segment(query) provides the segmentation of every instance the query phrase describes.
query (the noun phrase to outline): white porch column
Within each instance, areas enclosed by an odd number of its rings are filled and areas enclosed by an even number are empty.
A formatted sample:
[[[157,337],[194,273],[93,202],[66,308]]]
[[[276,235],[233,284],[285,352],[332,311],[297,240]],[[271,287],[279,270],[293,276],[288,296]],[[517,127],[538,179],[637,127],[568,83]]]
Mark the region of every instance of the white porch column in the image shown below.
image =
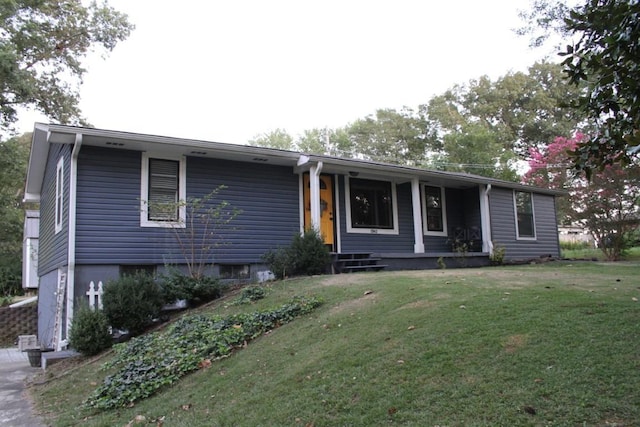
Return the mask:
[[[491,184],[487,184],[486,186],[480,186],[479,190],[480,202],[481,230],[482,228],[482,251],[487,252],[491,254],[493,252],[493,248],[491,232],[490,212],[489,203],[489,194],[491,190]]]
[[[311,227],[316,230],[320,230],[321,211],[320,208],[320,184],[319,177],[322,171],[323,166],[323,162],[318,162],[317,165],[311,166],[309,171],[310,193],[310,211]]]
[[[414,224],[414,253],[424,253],[425,251],[423,236],[423,231],[422,214],[420,192],[420,185],[417,177],[412,179],[411,183],[412,195],[413,220]]]

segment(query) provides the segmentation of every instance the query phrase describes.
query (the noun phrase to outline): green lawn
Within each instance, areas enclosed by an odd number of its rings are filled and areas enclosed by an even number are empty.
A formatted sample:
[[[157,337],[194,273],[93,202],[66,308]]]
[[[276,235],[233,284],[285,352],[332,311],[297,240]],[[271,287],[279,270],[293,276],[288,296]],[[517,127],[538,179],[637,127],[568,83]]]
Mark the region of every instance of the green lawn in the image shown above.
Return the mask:
[[[561,254],[563,258],[572,259],[596,259],[604,262],[605,258],[603,253],[600,249],[590,248],[585,249],[561,249]],[[625,251],[623,255],[623,260],[628,261],[640,261],[640,247],[634,247]]]
[[[154,396],[131,407],[99,412],[83,408],[81,403],[105,377],[99,366],[110,356],[72,368],[54,365],[46,376],[50,381],[29,390],[50,425],[122,426],[139,417],[140,425],[195,426],[373,426],[393,424],[407,426],[625,426],[640,425],[640,262],[602,263],[580,261],[513,267],[352,274],[298,279],[272,283],[267,298],[250,306],[229,306],[232,295],[206,310],[220,315],[271,308],[296,295],[315,295],[326,302],[316,310],[257,339],[230,356],[192,374]]]

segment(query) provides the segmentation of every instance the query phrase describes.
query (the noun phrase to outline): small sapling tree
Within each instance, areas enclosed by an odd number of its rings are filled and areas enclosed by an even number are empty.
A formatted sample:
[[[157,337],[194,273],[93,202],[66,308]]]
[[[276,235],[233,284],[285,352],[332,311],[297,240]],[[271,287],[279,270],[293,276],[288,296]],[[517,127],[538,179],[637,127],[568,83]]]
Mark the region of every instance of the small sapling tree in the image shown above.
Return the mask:
[[[160,203],[149,204],[149,209],[155,212],[166,212],[168,217],[175,217],[175,212],[184,211],[184,218],[174,222],[168,222],[186,267],[186,275],[174,268],[163,279],[163,292],[167,303],[171,303],[177,299],[185,299],[191,302],[206,302],[221,296],[222,288],[217,278],[207,277],[207,270],[214,262],[214,253],[217,248],[224,244],[224,233],[232,230],[232,222],[240,213],[239,209],[232,208],[229,202],[224,200],[219,200],[219,193],[228,187],[221,185],[202,197],[194,197],[172,203],[164,201]]]
[[[230,202],[218,199],[219,193],[228,187],[221,185],[202,197],[193,197],[175,202],[167,202],[167,201],[148,203],[148,209],[157,212],[166,212],[168,217],[181,210],[185,211],[185,217],[176,221],[167,222],[174,236],[181,255],[185,262],[188,276],[195,279],[204,278],[207,267],[213,264],[213,257],[215,249],[224,244],[223,231],[231,231],[231,222],[240,214],[240,210],[231,207]]]

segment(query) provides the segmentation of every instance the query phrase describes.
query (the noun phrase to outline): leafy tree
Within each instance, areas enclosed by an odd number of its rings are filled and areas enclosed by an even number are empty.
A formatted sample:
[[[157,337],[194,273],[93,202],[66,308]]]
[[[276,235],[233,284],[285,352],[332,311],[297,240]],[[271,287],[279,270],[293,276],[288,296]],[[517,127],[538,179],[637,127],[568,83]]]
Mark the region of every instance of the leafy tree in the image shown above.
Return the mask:
[[[127,38],[133,28],[126,16],[103,3],[99,5],[93,2],[86,6],[79,0],[14,0],[2,2],[0,6],[0,130],[9,130],[17,119],[18,107],[36,108],[52,120],[62,123],[75,123],[81,121],[79,106],[79,86],[85,71],[81,61],[90,53],[99,49],[105,52],[111,51],[118,42]]]
[[[569,154],[588,138],[580,134],[573,138],[558,137],[543,151],[534,148],[531,153],[530,170],[525,176],[525,182],[539,186],[567,190],[569,194],[566,204],[560,208],[565,219],[582,224],[588,228],[608,260],[618,260],[621,256],[631,233],[637,229],[640,219],[640,165],[634,164],[624,167],[618,163],[606,166],[592,175],[590,180],[584,175],[571,170],[571,158]]]
[[[587,0],[584,4],[571,10],[565,22],[567,30],[578,36],[578,42],[567,46],[562,54],[567,57],[562,63],[571,82],[577,85],[586,81],[588,89],[586,96],[579,97],[576,104],[596,126],[596,131],[590,138],[580,142],[573,153],[576,169],[586,171],[589,176],[592,169],[597,167],[603,170],[604,166],[619,162],[624,165],[632,163],[632,157],[637,157],[640,152],[640,71],[640,2],[633,0]]]
[[[575,147],[576,141],[585,137],[581,134],[579,134],[574,138],[557,137],[553,142],[543,149],[535,148],[531,148],[530,153],[530,159],[528,163],[529,169],[524,176],[523,180],[527,183],[542,188],[548,188],[565,190],[569,190],[574,179],[575,172],[571,170],[568,152]],[[562,225],[569,225],[576,220],[575,210],[572,205],[569,197],[560,197],[556,199],[556,206],[558,217],[558,223]]]
[[[577,97],[581,88],[570,85],[563,78],[560,65],[547,62],[539,62],[529,68],[528,73],[518,72],[510,72],[495,81],[486,76],[471,81],[465,85],[457,85],[443,94],[433,98],[420,108],[430,124],[427,126],[441,138],[450,133],[462,132],[466,129],[477,130],[477,126],[482,126],[495,135],[502,147],[492,156],[500,159],[502,150],[513,151],[522,159],[527,159],[529,146],[543,147],[559,135],[570,136],[584,117],[580,113],[565,107],[566,100]]]
[[[21,263],[24,216],[22,205],[24,190],[24,184],[31,140],[31,133],[0,142],[0,294],[14,294],[21,291]]]
[[[399,112],[393,109],[378,109],[374,115],[370,115],[363,119],[359,119],[347,127],[347,132],[353,147],[354,152],[367,159],[406,165],[419,165],[425,157],[426,144],[425,125],[421,118],[409,108],[405,107]]]
[[[530,37],[530,47],[535,48],[543,46],[549,40],[553,34],[558,34],[565,39],[570,36],[564,21],[569,14],[570,8],[564,1],[556,0],[531,0],[531,8],[528,10],[523,10],[519,11],[519,15],[523,22],[523,26],[515,30],[516,34]]]
[[[354,156],[353,145],[349,137],[348,131],[344,128],[333,129],[327,128],[316,128],[309,130],[305,130],[296,142],[296,149],[302,152],[313,154],[320,154],[343,157],[350,157]]]
[[[450,171],[472,173],[494,178],[512,181],[517,181],[517,175],[512,165],[516,158],[513,152],[505,149],[500,142],[500,138],[494,130],[477,123],[464,124],[459,131],[451,132],[443,137],[443,153],[437,160],[432,163],[435,168]]]
[[[283,150],[295,150],[295,145],[292,137],[286,130],[278,128],[272,131],[258,135],[249,141],[250,145]]]
[[[566,0],[533,0],[531,10],[520,13],[526,24],[517,33],[533,35],[531,42],[532,46],[539,45],[553,34],[558,34],[563,40],[578,39],[559,49],[559,54],[565,57],[562,64],[570,83],[587,86],[584,94],[570,98],[573,107],[584,115],[594,129],[590,133],[590,138],[580,142],[573,153],[574,167],[590,176],[593,170],[617,162],[628,164],[638,157],[640,150],[640,104],[638,75],[640,71],[640,3],[635,0],[584,0],[575,6],[568,6]]]

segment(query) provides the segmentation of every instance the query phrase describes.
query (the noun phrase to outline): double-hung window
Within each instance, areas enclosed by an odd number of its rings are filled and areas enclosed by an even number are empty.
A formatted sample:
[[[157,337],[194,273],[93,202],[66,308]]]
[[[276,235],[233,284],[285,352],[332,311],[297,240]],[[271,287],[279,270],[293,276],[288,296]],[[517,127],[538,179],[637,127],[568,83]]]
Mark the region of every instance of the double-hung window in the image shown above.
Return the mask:
[[[55,220],[55,228],[54,230],[56,234],[62,230],[62,221],[64,209],[64,159],[65,158],[61,157],[58,162],[56,168],[55,198],[55,215],[54,213]]]
[[[532,193],[528,192],[514,191],[514,199],[517,222],[516,220],[517,232],[517,238],[522,239],[535,239],[536,235],[535,230],[534,211]]]
[[[393,182],[354,178],[348,178],[347,217],[347,231],[355,233],[367,233],[398,234],[396,191]]]
[[[443,187],[432,186],[424,185],[423,210],[423,219],[424,235],[432,235],[447,236],[446,206],[445,192]]]
[[[153,157],[143,152],[142,160],[141,193],[141,226],[148,227],[184,227],[185,215],[184,199],[186,195],[185,174],[185,158],[175,158]]]

